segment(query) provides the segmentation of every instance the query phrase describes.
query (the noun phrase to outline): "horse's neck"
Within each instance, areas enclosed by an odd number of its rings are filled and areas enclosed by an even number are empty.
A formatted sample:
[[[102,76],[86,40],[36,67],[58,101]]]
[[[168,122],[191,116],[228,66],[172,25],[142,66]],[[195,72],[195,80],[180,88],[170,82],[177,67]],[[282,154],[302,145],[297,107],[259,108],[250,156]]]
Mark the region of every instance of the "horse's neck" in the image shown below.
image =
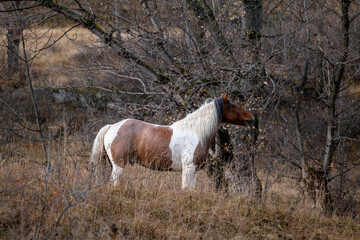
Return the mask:
[[[185,131],[190,131],[194,133],[202,144],[206,143],[214,139],[216,133],[220,125],[220,122],[216,114],[215,108],[213,103],[208,103],[189,115],[185,118],[179,121],[174,123],[172,126]]]

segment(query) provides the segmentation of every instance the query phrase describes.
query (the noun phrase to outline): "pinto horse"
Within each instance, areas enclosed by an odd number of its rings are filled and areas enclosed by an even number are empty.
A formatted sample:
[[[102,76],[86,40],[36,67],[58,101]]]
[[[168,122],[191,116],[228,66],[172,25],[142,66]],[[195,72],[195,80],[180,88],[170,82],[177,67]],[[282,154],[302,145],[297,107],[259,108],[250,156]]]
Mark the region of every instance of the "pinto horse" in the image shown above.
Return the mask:
[[[170,170],[182,171],[182,189],[194,189],[198,170],[205,164],[208,151],[215,137],[217,131],[221,123],[228,123],[246,126],[253,120],[252,114],[241,108],[231,103],[228,99],[227,94],[222,94],[222,96],[206,103],[183,119],[176,122],[168,126],[156,125],[133,119],[126,119],[111,125],[107,125],[100,129],[95,139],[93,146],[90,160],[91,164],[91,169],[95,169],[101,167],[104,148],[112,166],[111,181],[116,186],[119,182],[119,178],[128,162],[133,162],[153,170],[172,171]]]

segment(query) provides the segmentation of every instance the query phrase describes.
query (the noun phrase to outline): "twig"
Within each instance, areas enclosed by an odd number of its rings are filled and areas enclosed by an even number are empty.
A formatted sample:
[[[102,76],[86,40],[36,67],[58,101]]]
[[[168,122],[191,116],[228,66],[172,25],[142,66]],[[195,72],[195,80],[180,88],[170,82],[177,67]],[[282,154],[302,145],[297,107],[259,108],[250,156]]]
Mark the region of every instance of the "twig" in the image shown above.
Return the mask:
[[[23,32],[23,22],[20,22],[21,30],[20,29],[21,35],[21,39],[23,50],[24,57],[24,61],[26,69],[27,78],[32,100],[36,122],[41,143],[46,161],[46,170],[44,178],[45,185],[44,194],[43,205],[41,210],[41,214],[35,235],[35,239],[39,239],[39,234],[42,222],[46,207],[47,207],[46,203],[47,197],[48,180],[50,167],[50,158],[49,158],[45,143],[45,139],[44,139],[40,121],[39,118],[39,113],[36,98],[35,93],[33,88],[31,75],[26,52],[26,47]],[[18,15],[19,15],[17,11],[16,13]]]

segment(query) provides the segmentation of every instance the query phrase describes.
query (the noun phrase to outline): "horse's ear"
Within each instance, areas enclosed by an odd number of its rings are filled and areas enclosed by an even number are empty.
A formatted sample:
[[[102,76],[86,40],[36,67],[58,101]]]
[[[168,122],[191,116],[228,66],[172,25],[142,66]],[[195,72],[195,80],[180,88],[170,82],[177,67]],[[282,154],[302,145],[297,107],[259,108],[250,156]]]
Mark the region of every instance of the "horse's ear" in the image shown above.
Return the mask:
[[[228,100],[228,95],[229,94],[225,93],[226,94],[222,93],[221,96],[224,100],[224,102],[227,102]]]

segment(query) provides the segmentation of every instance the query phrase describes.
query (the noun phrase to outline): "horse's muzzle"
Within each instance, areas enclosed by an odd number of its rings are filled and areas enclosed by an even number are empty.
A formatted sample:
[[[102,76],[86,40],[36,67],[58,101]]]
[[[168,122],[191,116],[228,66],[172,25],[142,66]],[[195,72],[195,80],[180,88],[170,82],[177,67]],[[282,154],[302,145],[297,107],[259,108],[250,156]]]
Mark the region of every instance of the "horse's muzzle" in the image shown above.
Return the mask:
[[[246,120],[246,122],[249,126],[253,126],[255,123],[255,119],[251,119],[253,120]]]

